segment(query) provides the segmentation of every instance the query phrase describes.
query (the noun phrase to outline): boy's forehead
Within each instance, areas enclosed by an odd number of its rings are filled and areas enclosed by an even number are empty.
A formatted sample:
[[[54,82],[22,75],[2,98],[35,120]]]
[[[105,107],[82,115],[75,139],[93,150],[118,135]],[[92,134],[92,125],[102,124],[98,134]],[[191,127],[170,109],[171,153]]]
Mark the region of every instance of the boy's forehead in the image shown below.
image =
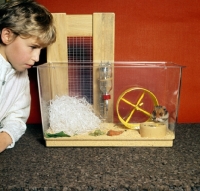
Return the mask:
[[[43,47],[43,45],[41,41],[38,37],[32,36],[28,38],[29,42],[39,47]]]

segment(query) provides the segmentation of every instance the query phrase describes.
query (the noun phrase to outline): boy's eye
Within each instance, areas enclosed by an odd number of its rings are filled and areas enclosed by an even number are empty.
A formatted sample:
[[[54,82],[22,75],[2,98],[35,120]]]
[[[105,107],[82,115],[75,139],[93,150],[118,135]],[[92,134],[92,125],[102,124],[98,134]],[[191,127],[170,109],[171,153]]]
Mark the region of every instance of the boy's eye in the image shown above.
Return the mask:
[[[40,49],[41,47],[40,46],[36,44],[32,44],[31,46],[30,44],[30,48],[35,49]]]
[[[33,46],[29,46],[33,49],[35,49],[39,47]]]

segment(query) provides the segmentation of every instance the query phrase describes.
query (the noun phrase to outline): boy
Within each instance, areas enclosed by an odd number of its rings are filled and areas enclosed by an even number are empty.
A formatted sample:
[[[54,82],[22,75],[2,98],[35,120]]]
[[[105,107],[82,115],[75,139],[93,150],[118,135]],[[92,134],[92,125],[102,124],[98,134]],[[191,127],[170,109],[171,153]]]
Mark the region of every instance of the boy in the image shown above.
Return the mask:
[[[27,72],[27,69],[31,68],[39,59],[41,49],[55,42],[56,36],[55,28],[53,24],[53,19],[51,13],[46,8],[32,0],[15,0],[13,1],[8,1],[7,3],[0,5],[0,152],[4,151],[5,149],[14,147],[16,141],[25,133],[26,127],[26,122],[29,116],[30,108],[30,95],[29,80]]]

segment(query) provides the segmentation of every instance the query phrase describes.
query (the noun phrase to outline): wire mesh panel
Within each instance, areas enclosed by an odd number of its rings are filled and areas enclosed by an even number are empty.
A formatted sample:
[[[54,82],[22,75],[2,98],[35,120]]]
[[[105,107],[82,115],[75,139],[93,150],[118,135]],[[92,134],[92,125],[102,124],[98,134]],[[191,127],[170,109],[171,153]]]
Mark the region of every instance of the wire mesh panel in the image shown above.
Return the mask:
[[[67,38],[68,44],[68,59],[70,63],[77,63],[79,64],[84,62],[89,63],[87,62],[91,63],[93,59],[93,41],[92,43],[93,38],[91,37],[69,37]]]
[[[93,46],[92,37],[68,37],[67,41],[68,43],[68,69],[69,89],[69,95],[72,96],[84,96],[87,100],[88,102],[92,104],[93,102],[93,66],[92,62],[93,60]]]

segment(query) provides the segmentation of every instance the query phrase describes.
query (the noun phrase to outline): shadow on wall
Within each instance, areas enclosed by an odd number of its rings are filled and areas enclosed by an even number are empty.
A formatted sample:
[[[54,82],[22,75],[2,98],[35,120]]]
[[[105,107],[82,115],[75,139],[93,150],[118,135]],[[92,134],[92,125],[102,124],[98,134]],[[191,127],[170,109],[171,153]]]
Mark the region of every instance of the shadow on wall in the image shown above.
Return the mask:
[[[29,80],[30,78],[30,83],[31,101],[31,108],[30,115],[28,119],[27,124],[37,124],[41,123],[41,116],[40,112],[39,97],[38,87],[37,78],[37,70],[36,68],[32,68],[28,70]],[[46,62],[46,49],[42,49],[40,56],[40,61],[35,64],[35,66],[41,65],[42,64]]]

